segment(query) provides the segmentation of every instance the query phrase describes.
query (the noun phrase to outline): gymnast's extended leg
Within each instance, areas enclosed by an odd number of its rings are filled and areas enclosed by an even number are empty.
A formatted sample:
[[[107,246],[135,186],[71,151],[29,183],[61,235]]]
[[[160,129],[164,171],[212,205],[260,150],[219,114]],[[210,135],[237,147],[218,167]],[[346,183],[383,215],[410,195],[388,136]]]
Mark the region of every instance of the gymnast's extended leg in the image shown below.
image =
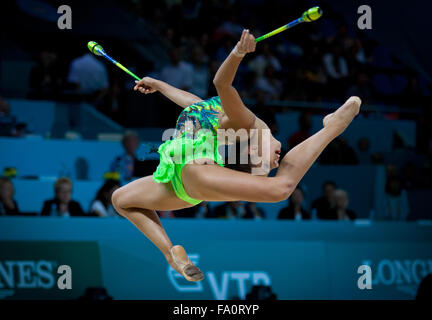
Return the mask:
[[[257,176],[220,167],[216,165],[209,165],[189,164],[184,167],[182,174],[182,179],[186,192],[193,198],[209,201],[235,201],[240,200],[256,202],[277,202],[288,198],[307,171],[330,142],[344,131],[358,113],[361,102],[358,97],[352,97],[333,113],[326,116],[323,121],[324,128],[289,151],[282,160],[276,176],[272,177]]]
[[[192,206],[191,205],[177,198],[170,184],[161,184],[153,181],[152,176],[148,176],[134,181],[116,190],[112,196],[112,202],[117,212],[129,220],[145,235],[155,244],[164,255],[167,261],[176,271],[185,276],[188,281],[200,281],[203,277],[202,272],[196,267],[192,263],[188,258],[184,249],[180,246],[173,246],[168,236],[165,231],[157,214],[154,210],[174,210]]]

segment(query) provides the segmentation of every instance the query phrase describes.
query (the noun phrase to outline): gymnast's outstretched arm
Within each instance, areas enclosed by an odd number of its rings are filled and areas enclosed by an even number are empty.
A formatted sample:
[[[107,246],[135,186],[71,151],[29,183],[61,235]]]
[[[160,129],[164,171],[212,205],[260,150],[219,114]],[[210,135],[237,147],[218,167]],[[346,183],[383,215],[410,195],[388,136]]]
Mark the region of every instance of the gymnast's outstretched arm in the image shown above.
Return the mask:
[[[137,81],[134,90],[146,94],[153,93],[158,91],[175,103],[183,108],[185,108],[195,103],[202,101],[203,99],[193,94],[180,89],[174,87],[160,80],[154,79],[150,77],[145,77],[139,81]]]
[[[240,40],[236,46],[219,68],[214,78],[213,82],[221,100],[222,106],[228,118],[230,123],[229,127],[236,129],[244,128],[248,130],[254,127],[256,117],[243,103],[236,89],[232,85],[237,69],[245,54],[255,50],[255,46],[254,37],[250,34],[248,30],[244,30]]]

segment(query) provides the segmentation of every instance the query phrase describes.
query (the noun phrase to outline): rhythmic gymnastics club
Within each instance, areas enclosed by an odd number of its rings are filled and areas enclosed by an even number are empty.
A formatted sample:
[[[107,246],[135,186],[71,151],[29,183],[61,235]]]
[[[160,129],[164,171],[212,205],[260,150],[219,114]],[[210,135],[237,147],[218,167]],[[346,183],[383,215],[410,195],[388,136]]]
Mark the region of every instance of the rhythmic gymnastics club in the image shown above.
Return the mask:
[[[255,42],[258,42],[286,30],[303,22],[309,22],[314,21],[320,18],[323,12],[322,11],[320,7],[316,6],[316,7],[311,8],[303,13],[301,17],[279,28],[260,37],[255,39]]]
[[[98,56],[103,56],[115,65],[127,73],[132,76],[137,80],[140,81],[141,79],[121,64],[115,60],[105,53],[105,52],[101,45],[93,41],[89,41],[87,45],[88,49],[94,54]]]

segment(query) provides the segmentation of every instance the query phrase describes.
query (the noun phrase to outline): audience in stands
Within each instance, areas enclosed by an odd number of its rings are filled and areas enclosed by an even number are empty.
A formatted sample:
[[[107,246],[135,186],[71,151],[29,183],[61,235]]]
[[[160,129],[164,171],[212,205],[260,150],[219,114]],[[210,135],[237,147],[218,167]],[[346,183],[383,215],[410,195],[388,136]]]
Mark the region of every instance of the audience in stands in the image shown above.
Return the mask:
[[[58,64],[58,54],[52,51],[45,50],[40,53],[38,62],[31,70],[29,80],[29,98],[34,99],[57,99],[63,84],[62,76],[60,72],[61,70]]]
[[[226,202],[213,208],[213,210],[207,209],[206,214],[206,218],[214,218],[237,219],[264,219],[265,215],[264,211],[256,206],[256,203],[252,203],[240,201],[235,201],[231,202]]]
[[[108,91],[109,85],[108,73],[105,64],[91,53],[85,53],[85,54],[73,60],[70,65],[67,81],[75,86],[77,93],[82,96],[85,100],[93,102],[96,105],[100,104]]]
[[[312,206],[311,205],[313,212],[314,217],[318,218],[327,216],[329,215],[329,211],[332,209],[333,205],[333,200],[334,192],[336,188],[336,186],[335,182],[331,181],[327,181],[323,183],[322,188],[323,195],[317,199],[313,201]]]
[[[283,90],[283,85],[281,81],[276,78],[274,66],[269,65],[265,68],[263,76],[258,76],[255,85],[256,89],[260,90],[264,93],[266,100],[277,100],[281,97]]]
[[[193,207],[186,208],[178,210],[175,210],[173,213],[174,217],[179,218],[211,218],[212,216],[212,211],[207,201],[204,201]]]
[[[124,153],[118,156],[112,161],[110,170],[113,172],[118,172],[122,180],[130,180],[134,177],[140,177],[152,174],[156,169],[158,161],[146,161],[138,159],[136,153],[140,143],[138,135],[133,131],[126,131],[122,139],[122,145],[124,149]]]
[[[358,164],[358,160],[354,149],[349,146],[345,138],[339,136],[330,143],[322,153],[319,158],[319,163],[323,165],[354,165]]]
[[[319,219],[328,220],[356,220],[356,213],[352,210],[348,208],[349,204],[349,199],[348,195],[346,191],[341,189],[336,189],[333,194],[333,207],[324,215],[319,216]]]
[[[253,71],[260,77],[264,76],[267,68],[270,67],[272,68],[272,72],[277,72],[282,70],[282,66],[278,59],[272,52],[268,43],[263,43],[262,46],[257,47],[258,54],[255,54],[248,64],[249,69]]]
[[[121,187],[120,181],[115,180],[107,180],[98,191],[94,200],[92,201],[89,212],[91,216],[108,217],[115,217],[119,216],[115,210],[112,205],[111,198],[112,194],[117,188]]]
[[[0,136],[11,136],[16,137],[24,135],[26,132],[26,124],[22,123],[18,123],[15,116],[11,114],[10,109],[9,103],[0,96]]]
[[[198,206],[193,206],[195,207],[183,208],[185,209],[176,210],[172,212],[174,217],[177,218],[196,218],[197,216],[197,212]]]
[[[20,213],[17,203],[14,198],[14,187],[10,179],[1,177],[3,178],[0,178],[0,216],[10,215],[12,216],[21,214]]]
[[[407,194],[406,190],[403,189],[402,183],[400,179],[397,175],[391,175],[387,177],[386,188],[382,208],[374,215],[373,219],[378,220],[384,220],[403,221],[407,220],[409,213],[409,206]]]
[[[246,214],[241,218],[246,219],[252,219],[259,220],[264,219],[266,218],[265,213],[263,209],[259,207],[257,207],[256,202],[246,202],[245,205]]]
[[[297,186],[291,195],[288,201],[289,205],[279,211],[278,219],[289,219],[298,221],[299,220],[307,220],[311,219],[310,213],[305,209],[303,205],[304,199],[303,191],[301,187]]]
[[[357,142],[357,154],[358,164],[363,165],[368,165],[372,163],[372,160],[370,150],[370,140],[366,137],[361,137]]]
[[[179,48],[172,48],[170,54],[170,64],[163,67],[160,73],[159,79],[177,88],[187,91],[191,89],[194,81],[193,74],[193,66],[189,63],[181,59],[181,53]]]
[[[310,114],[306,113],[301,113],[298,119],[299,129],[289,137],[288,141],[288,145],[290,149],[294,148],[294,147],[310,137],[311,136],[311,132],[310,132],[312,124],[311,123],[311,119]]]
[[[75,201],[71,199],[72,191],[72,181],[68,178],[60,178],[55,182],[54,189],[55,195],[53,199],[47,200],[44,202],[43,207],[41,212],[41,216],[69,217],[78,216],[86,216],[79,202]]]
[[[347,92],[347,96],[357,96],[362,97],[362,103],[365,104],[370,104],[372,103],[373,91],[370,81],[366,73],[362,72],[356,75],[354,84],[350,86]]]
[[[234,201],[232,202],[226,202],[220,205],[216,206],[213,210],[209,212],[210,215],[206,217],[208,218],[216,218],[233,219],[240,218],[247,213],[244,205],[241,201]]]
[[[334,97],[336,95],[336,91],[339,90],[339,93],[346,85],[346,81],[349,74],[348,64],[343,54],[343,50],[340,44],[335,42],[331,45],[331,49],[323,57],[324,68],[329,78],[329,89]]]
[[[208,89],[210,82],[210,74],[208,64],[209,57],[205,55],[203,47],[198,46],[193,50],[191,59],[192,65],[192,82],[190,92],[204,99],[208,96]]]

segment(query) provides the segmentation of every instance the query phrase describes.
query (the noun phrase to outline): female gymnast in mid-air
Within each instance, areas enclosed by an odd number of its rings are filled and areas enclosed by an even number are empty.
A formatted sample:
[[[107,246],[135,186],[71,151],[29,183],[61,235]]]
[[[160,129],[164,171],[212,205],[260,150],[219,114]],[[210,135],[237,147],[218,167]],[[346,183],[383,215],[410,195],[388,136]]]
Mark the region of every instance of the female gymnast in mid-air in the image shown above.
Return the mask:
[[[204,276],[201,270],[190,261],[184,248],[179,245],[173,246],[163,227],[155,210],[175,210],[194,206],[203,201],[228,201],[279,202],[288,198],[307,171],[329,143],[345,130],[359,111],[361,100],[357,97],[351,97],[334,112],[324,117],[323,128],[312,136],[289,151],[279,163],[281,144],[270,134],[265,138],[269,130],[268,126],[244,105],[237,91],[232,85],[237,69],[245,54],[255,52],[255,39],[248,30],[244,30],[238,43],[220,67],[213,80],[219,97],[204,100],[192,94],[173,87],[161,81],[146,77],[138,81],[134,89],[146,94],[158,91],[184,109],[178,118],[173,139],[167,141],[159,147],[160,163],[153,175],[137,179],[118,189],[113,193],[112,202],[118,213],[127,218],[160,249],[171,266],[189,281],[201,281]],[[247,146],[248,159],[262,159],[259,163],[248,163],[250,170],[234,170],[225,165],[219,152],[205,152],[201,150],[213,150],[214,142],[224,144],[217,136],[221,129],[244,130],[252,142],[252,133],[257,136],[257,144]],[[173,155],[180,150],[190,150],[180,157],[181,161],[174,161]],[[267,177],[270,170],[280,167],[274,177]],[[186,122],[192,123],[192,127],[186,125]]]

